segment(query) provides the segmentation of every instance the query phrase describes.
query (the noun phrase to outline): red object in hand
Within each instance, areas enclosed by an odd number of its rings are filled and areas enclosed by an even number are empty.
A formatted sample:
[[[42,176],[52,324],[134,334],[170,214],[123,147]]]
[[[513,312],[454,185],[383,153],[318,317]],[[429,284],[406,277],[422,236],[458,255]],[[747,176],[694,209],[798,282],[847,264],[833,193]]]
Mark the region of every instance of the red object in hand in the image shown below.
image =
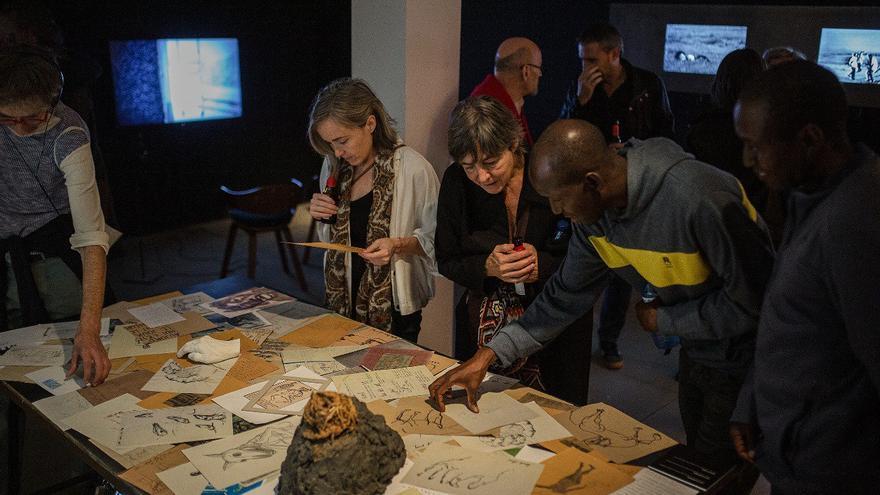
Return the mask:
[[[620,121],[616,120],[612,125],[611,129],[611,133],[614,143],[623,143],[621,136]]]
[[[521,251],[525,249],[524,244],[524,239],[521,237],[515,237],[513,240],[514,249],[512,250],[517,251]]]
[[[327,195],[332,198],[334,202],[338,203],[339,197],[339,192],[337,187],[336,180],[335,176],[331,175],[327,179],[325,187],[321,194]],[[326,219],[320,219],[319,221],[326,224],[335,224],[337,221],[337,215],[335,214],[330,217]]]

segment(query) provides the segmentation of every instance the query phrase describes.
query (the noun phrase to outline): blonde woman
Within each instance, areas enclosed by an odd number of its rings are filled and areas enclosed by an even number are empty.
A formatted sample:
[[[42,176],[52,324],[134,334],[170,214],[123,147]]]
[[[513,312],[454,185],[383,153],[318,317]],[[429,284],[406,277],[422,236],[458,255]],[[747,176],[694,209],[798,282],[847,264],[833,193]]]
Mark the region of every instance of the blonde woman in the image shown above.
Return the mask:
[[[322,186],[331,178],[338,189],[337,200],[326,194],[314,194],[310,203],[310,215],[321,222],[318,232],[320,240],[367,248],[360,255],[329,250],[325,255],[326,302],[329,308],[341,314],[415,342],[420,329],[422,309],[433,295],[434,237],[439,181],[430,163],[416,151],[402,143],[384,106],[363,80],[346,78],[333,81],[318,92],[311,108],[308,134],[313,148],[325,157],[320,176]]]

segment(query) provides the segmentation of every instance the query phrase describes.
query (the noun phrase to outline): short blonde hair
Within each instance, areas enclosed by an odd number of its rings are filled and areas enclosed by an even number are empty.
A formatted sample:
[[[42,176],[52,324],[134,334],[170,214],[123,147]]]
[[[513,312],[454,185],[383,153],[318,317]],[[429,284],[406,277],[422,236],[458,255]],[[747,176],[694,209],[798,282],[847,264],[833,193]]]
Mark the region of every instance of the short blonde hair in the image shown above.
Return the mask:
[[[493,97],[483,95],[470,97],[458,103],[452,112],[448,132],[448,152],[456,162],[460,162],[465,156],[470,155],[475,159],[481,157],[496,157],[502,154],[505,150],[510,149],[516,154],[524,157],[523,131],[521,126],[510,110],[499,101]]]
[[[376,118],[376,127],[373,133],[373,144],[378,154],[391,152],[398,144],[398,135],[394,126],[395,122],[388,114],[384,106],[364,80],[350,78],[340,78],[329,83],[319,91],[310,108],[308,131],[308,136],[313,149],[321,155],[334,156],[331,145],[323,140],[317,132],[317,126],[326,119],[331,118],[341,125],[349,127],[363,127],[371,115]]]

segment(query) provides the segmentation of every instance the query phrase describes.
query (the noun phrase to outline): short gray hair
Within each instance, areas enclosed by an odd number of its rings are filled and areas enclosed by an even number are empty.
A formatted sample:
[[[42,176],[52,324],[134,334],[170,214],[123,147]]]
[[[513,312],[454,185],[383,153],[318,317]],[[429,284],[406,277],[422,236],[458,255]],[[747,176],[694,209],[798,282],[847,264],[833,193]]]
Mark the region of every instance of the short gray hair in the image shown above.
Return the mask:
[[[460,162],[465,156],[470,155],[474,158],[499,156],[508,149],[521,156],[525,154],[522,127],[509,109],[495,98],[483,95],[471,97],[459,102],[452,112],[448,132],[448,152],[456,162]]]

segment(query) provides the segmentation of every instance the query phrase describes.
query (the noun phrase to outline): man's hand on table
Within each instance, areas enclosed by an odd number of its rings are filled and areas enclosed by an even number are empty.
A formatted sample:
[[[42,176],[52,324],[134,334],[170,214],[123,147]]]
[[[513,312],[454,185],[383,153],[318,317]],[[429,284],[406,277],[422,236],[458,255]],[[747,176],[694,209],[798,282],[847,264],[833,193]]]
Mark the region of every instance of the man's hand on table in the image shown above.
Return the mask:
[[[474,413],[478,413],[479,409],[477,405],[477,391],[484,378],[489,367],[496,359],[494,351],[485,347],[479,349],[472,358],[435,380],[429,387],[429,391],[440,412],[445,412],[445,397],[453,385],[458,385],[464,387],[467,394],[467,408]]]
[[[99,328],[87,330],[81,327],[75,336],[73,352],[67,372],[67,377],[71,376],[76,372],[81,360],[83,367],[83,381],[90,386],[100,385],[108,377],[111,367],[110,360],[99,336]]]

